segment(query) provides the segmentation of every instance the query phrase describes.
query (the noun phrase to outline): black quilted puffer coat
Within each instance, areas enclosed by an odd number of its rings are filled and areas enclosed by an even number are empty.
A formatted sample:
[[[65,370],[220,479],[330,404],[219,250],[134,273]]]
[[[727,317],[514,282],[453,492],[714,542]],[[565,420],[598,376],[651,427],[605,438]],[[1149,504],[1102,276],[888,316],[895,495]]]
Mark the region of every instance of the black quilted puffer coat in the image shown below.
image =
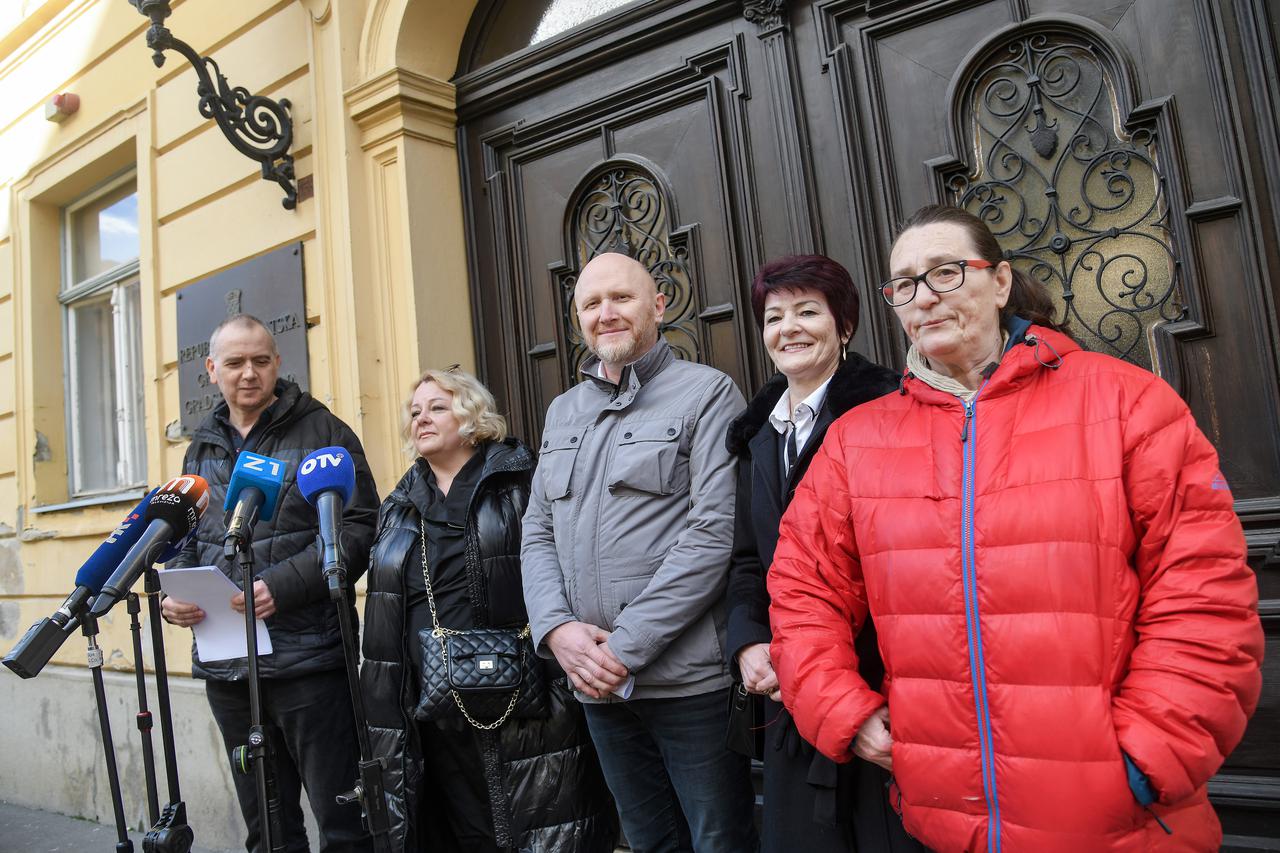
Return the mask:
[[[280,380],[276,386],[275,416],[256,442],[253,452],[286,462],[285,479],[272,520],[258,522],[253,531],[254,570],[269,586],[278,610],[266,620],[274,652],[259,659],[259,673],[262,678],[289,678],[345,668],[338,612],[328,593],[317,545],[318,523],[316,510],[305,501],[296,484],[297,465],[312,451],[328,446],[346,447],[356,467],[356,492],[343,514],[342,539],[349,586],[365,572],[377,515],[377,490],[360,442],[350,427],[292,382]],[[212,412],[197,428],[184,458],[183,473],[200,475],[208,482],[210,502],[193,538],[168,567],[217,566],[239,585],[240,569],[223,556],[224,519],[223,504],[237,454]],[[246,658],[200,663],[193,640],[193,676],[226,682],[248,678]],[[218,406],[225,417],[226,402]]]
[[[383,504],[371,557],[365,613],[361,682],[375,755],[387,760],[385,778],[393,853],[420,849],[423,821],[439,819],[416,811],[422,772],[419,735],[411,714],[418,701],[420,675],[413,672],[407,644],[418,640],[406,635],[405,571],[421,572],[419,510],[409,497],[416,482],[427,474],[426,461],[417,460]],[[614,850],[618,822],[580,707],[571,695],[563,673],[550,661],[552,712],[546,720],[510,720],[500,730],[501,769],[512,831],[519,850],[534,853],[594,853]],[[521,517],[526,506],[534,460],[528,448],[513,439],[480,447],[486,458],[467,512],[464,558],[472,583],[472,608],[475,625],[508,626],[526,623],[520,572]]]

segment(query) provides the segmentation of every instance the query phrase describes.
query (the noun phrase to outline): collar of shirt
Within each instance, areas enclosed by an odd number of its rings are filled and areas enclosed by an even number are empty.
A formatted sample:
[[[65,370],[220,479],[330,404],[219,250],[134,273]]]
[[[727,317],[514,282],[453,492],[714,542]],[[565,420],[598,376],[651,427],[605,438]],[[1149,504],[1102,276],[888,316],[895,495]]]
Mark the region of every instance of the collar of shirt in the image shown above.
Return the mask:
[[[248,434],[242,436],[237,428],[229,420],[229,410],[225,405],[215,410],[215,419],[220,425],[229,439],[234,449],[237,453],[245,449],[252,450],[256,444],[262,430],[274,420],[279,402],[279,397],[265,408]]]
[[[794,411],[789,411],[789,392],[784,392],[769,416],[769,422],[778,433],[785,436],[791,424],[795,425],[797,447],[802,450],[812,431],[817,413],[823,404],[831,380],[830,378],[795,407]]]

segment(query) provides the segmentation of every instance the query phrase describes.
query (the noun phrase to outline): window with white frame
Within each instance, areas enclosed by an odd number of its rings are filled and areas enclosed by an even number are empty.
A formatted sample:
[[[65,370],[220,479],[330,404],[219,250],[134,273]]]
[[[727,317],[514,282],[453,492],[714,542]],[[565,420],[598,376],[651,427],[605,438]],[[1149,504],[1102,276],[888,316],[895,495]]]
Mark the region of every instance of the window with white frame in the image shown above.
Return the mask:
[[[73,497],[110,493],[142,485],[145,480],[145,448],[141,359],[141,328],[139,282],[139,243],[136,178],[127,174],[108,183],[66,207],[63,218],[64,272],[59,302],[63,305],[70,490]]]

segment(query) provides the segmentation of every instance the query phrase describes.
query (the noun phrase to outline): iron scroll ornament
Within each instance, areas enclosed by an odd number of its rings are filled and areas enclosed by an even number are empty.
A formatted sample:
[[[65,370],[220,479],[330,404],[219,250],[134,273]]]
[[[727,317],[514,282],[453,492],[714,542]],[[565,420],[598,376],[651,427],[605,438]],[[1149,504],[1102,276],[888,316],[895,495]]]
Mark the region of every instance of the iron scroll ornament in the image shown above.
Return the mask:
[[[658,166],[636,157],[618,157],[592,169],[577,187],[566,210],[565,232],[569,262],[553,264],[549,270],[560,300],[570,382],[575,381],[588,354],[579,324],[573,297],[579,273],[591,259],[602,253],[621,253],[638,261],[649,271],[667,302],[660,331],[680,358],[699,361],[701,354],[696,297],[698,275],[696,223],[678,228],[674,197]]]
[[[286,193],[281,205],[290,211],[296,208],[297,196],[293,156],[288,152],[292,145],[293,123],[289,112],[291,105],[287,99],[274,100],[263,96],[250,94],[245,87],[231,86],[213,59],[201,56],[182,40],[175,38],[162,22],[171,14],[170,0],[128,0],[134,7],[152,22],[147,34],[147,46],[153,50],[152,60],[157,67],[164,66],[164,50],[176,50],[189,61],[198,77],[199,113],[206,119],[213,119],[233,146],[244,155],[260,163],[263,179],[277,182]]]
[[[1083,34],[1060,31],[1014,34],[995,48],[967,80],[959,103],[978,162],[974,172],[953,174],[945,185],[956,203],[985,220],[1005,250],[1005,257],[1051,291],[1075,333],[1089,346],[1146,367],[1159,369],[1151,339],[1157,326],[1185,319],[1186,315],[1164,178],[1157,163],[1157,132],[1153,124],[1121,129],[1114,81],[1095,44]]]

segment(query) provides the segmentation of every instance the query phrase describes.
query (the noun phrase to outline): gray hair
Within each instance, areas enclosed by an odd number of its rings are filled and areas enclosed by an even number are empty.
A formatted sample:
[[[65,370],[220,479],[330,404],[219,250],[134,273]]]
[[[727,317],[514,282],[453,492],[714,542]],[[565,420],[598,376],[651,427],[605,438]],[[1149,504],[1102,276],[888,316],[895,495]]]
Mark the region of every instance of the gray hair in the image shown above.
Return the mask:
[[[209,357],[216,361],[216,341],[224,329],[232,326],[255,327],[262,329],[267,335],[270,342],[272,356],[278,356],[279,352],[272,332],[260,319],[253,315],[246,313],[237,313],[228,316],[217,325],[211,334],[209,340]]]

